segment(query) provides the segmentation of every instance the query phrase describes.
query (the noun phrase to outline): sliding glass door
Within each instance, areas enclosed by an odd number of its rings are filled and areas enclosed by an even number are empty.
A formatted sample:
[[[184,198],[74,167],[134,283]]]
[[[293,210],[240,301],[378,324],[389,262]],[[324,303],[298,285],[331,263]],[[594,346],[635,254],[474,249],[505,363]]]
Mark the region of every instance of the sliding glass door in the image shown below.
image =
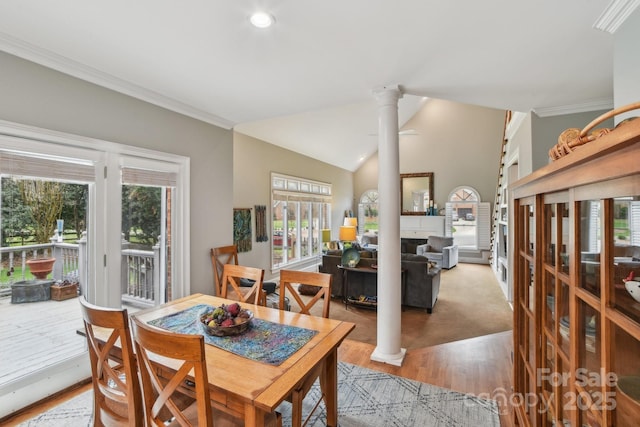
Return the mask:
[[[156,305],[188,294],[188,196],[189,159],[178,156],[71,136],[30,131],[12,134],[0,125],[1,256],[0,269],[0,398],[0,417],[90,376],[85,338],[76,332],[83,329],[77,297],[66,289],[65,294],[74,297],[58,299],[53,288],[65,285],[77,286],[80,297],[102,306],[137,309]],[[35,277],[33,258],[55,258],[51,271]]]

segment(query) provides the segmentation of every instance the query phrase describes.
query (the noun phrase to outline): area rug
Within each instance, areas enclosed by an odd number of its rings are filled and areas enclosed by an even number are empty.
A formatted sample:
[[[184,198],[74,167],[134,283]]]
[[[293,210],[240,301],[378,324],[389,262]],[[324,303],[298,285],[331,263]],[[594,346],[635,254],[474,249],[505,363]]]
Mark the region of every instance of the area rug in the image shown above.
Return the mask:
[[[371,370],[343,362],[338,363],[338,421],[340,427],[441,427],[474,426],[500,427],[499,410],[496,402],[392,375]],[[91,426],[92,392],[88,391],[20,425],[22,426]],[[303,418],[307,415],[320,396],[319,386],[317,381],[304,401]],[[323,402],[313,414],[307,426],[318,427],[326,425],[326,414]],[[283,426],[291,426],[291,406],[284,402],[278,409],[283,417]]]

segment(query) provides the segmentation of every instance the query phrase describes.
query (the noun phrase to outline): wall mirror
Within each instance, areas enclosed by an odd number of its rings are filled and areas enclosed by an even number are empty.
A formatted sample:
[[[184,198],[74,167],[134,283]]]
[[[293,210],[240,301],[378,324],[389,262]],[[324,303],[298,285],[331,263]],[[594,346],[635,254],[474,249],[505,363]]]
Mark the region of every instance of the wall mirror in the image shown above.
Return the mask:
[[[400,174],[401,204],[401,215],[425,215],[433,200],[434,176],[432,172],[419,173]]]

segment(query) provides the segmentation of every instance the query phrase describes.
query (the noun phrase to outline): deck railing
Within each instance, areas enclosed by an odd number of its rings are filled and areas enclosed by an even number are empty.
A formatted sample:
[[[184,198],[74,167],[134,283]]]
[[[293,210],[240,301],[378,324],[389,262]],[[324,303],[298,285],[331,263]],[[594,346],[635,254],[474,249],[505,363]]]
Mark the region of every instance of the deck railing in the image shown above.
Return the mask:
[[[21,281],[34,279],[26,263],[27,259],[52,257],[56,259],[50,278],[54,280],[79,282],[81,293],[85,291],[88,280],[88,264],[86,232],[82,237],[77,243],[58,242],[54,237],[50,243],[33,245],[5,247],[0,248],[0,296],[9,294],[11,290],[11,284]],[[123,302],[146,306],[153,306],[160,291],[160,256],[159,245],[150,250],[129,249],[129,243],[123,240],[121,286]]]

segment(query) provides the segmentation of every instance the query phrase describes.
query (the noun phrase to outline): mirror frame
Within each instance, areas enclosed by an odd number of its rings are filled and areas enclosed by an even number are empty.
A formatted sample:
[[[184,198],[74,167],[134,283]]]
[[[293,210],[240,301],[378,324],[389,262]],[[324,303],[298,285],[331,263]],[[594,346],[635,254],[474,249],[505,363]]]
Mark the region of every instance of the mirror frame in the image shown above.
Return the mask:
[[[419,179],[428,178],[429,180],[428,188],[429,190],[430,200],[434,200],[434,172],[425,172],[423,173],[416,173],[400,174],[400,207],[401,215],[416,215],[414,216],[422,215],[422,216],[426,215],[426,211],[419,211],[407,210],[403,204],[404,194],[405,182],[417,178],[421,178]]]

